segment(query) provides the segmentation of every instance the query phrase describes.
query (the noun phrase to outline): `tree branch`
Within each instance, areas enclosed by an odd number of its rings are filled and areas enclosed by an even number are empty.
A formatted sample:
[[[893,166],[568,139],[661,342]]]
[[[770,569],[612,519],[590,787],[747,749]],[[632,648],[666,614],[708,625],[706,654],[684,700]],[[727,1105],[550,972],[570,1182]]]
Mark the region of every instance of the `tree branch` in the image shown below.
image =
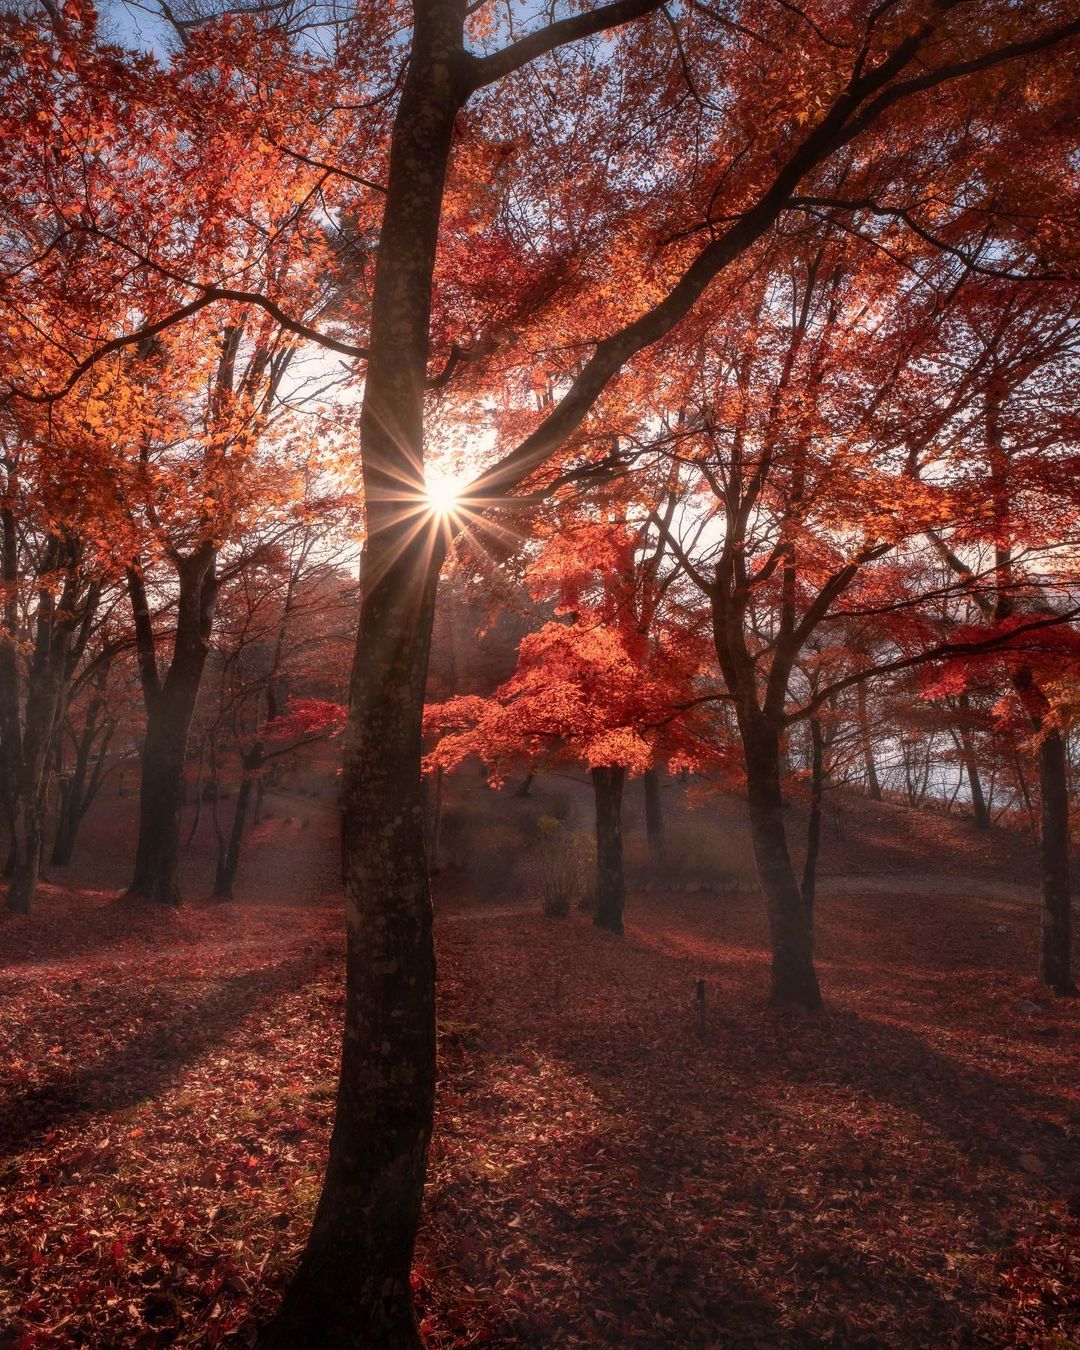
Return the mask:
[[[594,10],[574,15],[551,24],[490,55],[473,58],[468,71],[468,88],[472,91],[494,82],[561,46],[620,26],[658,10],[663,0],[614,0]]]

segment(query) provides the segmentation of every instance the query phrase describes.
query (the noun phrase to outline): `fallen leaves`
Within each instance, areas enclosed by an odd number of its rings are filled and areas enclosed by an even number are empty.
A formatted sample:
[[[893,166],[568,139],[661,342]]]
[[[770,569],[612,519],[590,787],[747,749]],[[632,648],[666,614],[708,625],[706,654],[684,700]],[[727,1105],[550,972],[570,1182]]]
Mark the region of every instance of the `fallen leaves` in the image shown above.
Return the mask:
[[[1024,903],[921,891],[915,881],[874,888],[849,877],[842,888],[823,882],[819,954],[829,1011],[803,1020],[761,1008],[767,961],[760,902],[751,893],[631,895],[625,940],[599,933],[581,916],[556,924],[524,910],[444,909],[439,921],[441,1085],[425,1215],[413,1278],[424,1334],[433,1350],[473,1346],[1050,1345],[1080,1330],[1078,1009],[1045,996],[1028,976],[1038,929]],[[342,995],[338,904],[193,907],[163,921],[95,895],[51,890],[33,920],[4,921],[15,938],[0,985],[0,1326],[12,1348],[247,1346],[274,1308],[300,1252],[319,1190],[333,1105]],[[693,991],[703,977],[709,986],[705,1036],[698,1036]],[[1016,936],[991,948],[980,935],[990,917]]]

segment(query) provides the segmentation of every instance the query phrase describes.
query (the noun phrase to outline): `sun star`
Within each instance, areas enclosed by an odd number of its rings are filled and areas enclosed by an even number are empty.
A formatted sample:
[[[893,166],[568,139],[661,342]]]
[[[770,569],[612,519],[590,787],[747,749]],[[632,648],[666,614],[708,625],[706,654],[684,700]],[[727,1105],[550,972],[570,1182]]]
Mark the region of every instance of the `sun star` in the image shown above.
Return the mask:
[[[434,515],[445,518],[451,516],[458,507],[459,486],[454,480],[438,476],[427,478],[425,490],[429,506]]]

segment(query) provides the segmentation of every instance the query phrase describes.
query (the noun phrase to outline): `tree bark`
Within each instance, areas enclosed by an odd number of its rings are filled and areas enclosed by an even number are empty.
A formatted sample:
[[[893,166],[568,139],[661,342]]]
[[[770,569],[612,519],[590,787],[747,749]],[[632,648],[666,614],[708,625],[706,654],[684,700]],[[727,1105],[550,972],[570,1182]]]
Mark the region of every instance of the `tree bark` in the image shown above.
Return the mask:
[[[438,562],[405,558],[364,586],[342,787],[343,855],[348,926],[346,1020],[336,1114],[326,1178],[306,1252],[278,1317],[261,1344],[276,1350],[306,1345],[325,1347],[414,1347],[420,1344],[411,1300],[410,1269],[419,1216],[434,1103],[435,1067],[435,966],[430,895],[423,841],[423,809],[420,764],[423,701]],[[369,543],[364,572],[378,572],[381,561]]]
[[[48,768],[58,723],[73,669],[83,651],[101,590],[95,583],[85,590],[80,570],[81,546],[76,536],[56,534],[49,539],[40,564],[34,649],[26,675],[25,705],[20,709],[20,683],[11,614],[7,614],[10,639],[3,643],[4,654],[0,670],[0,722],[6,743],[4,760],[6,801],[11,825],[11,879],[6,904],[14,912],[29,914],[41,867],[48,784]],[[65,573],[60,595],[56,595],[46,577],[60,569]],[[13,517],[4,512],[3,531],[6,540],[15,528]],[[5,555],[5,576],[11,560]]]
[[[867,795],[871,801],[882,801],[882,793],[877,770],[868,715],[865,682],[861,680],[857,686],[857,711],[863,750],[867,791]]]
[[[814,909],[816,897],[817,868],[820,850],[824,777],[824,736],[820,719],[815,716],[808,719],[811,739],[811,795],[807,834],[807,842],[801,886],[804,910],[812,944],[814,935]]]
[[[438,574],[445,549],[445,526],[428,511],[423,485],[423,407],[434,265],[445,175],[455,120],[467,94],[463,0],[416,3],[412,48],[394,126],[372,301],[369,350],[360,432],[367,538],[361,572],[361,603],[342,779],[343,869],[347,917],[346,1014],[336,1113],[325,1180],[305,1254],[279,1314],[261,1342],[272,1350],[417,1347],[421,1344],[411,1296],[410,1270],[420,1211],[434,1106],[435,1070],[435,966],[421,787],[422,716]]]
[[[256,743],[242,756],[242,775],[238,790],[227,844],[224,849],[219,849],[213,891],[214,899],[232,900],[249,807],[255,791],[263,761],[263,745],[261,741]]]
[[[1060,995],[1075,995],[1076,987],[1072,972],[1070,841],[1067,749],[1064,738],[1057,727],[1048,723],[1051,705],[1030,668],[1023,667],[1014,672],[1013,684],[1039,738],[1038,765],[1040,793],[1040,816],[1039,843],[1042,884],[1040,977],[1043,983]],[[1018,761],[1018,773],[1030,814],[1034,815],[1029,792]]]
[[[962,762],[967,777],[972,800],[972,808],[974,823],[979,830],[988,830],[991,824],[989,812],[979,772],[975,744],[969,720],[970,716],[970,700],[966,693],[959,696],[960,724],[958,729]]]
[[[621,766],[593,767],[591,774],[594,791],[596,820],[597,890],[594,924],[616,934],[622,935],[625,892],[623,861],[621,811],[625,769]]]
[[[1041,802],[1040,858],[1042,874],[1042,906],[1040,975],[1043,983],[1060,995],[1071,995],[1077,992],[1071,969],[1072,939],[1071,884],[1069,862],[1069,814],[1066,748],[1064,738],[1056,728],[1044,733],[1039,748],[1039,771]]]
[[[188,737],[209,645],[217,590],[216,551],[206,543],[189,556],[177,561],[179,584],[176,630],[172,660],[163,682],[158,680],[152,631],[141,580],[133,570],[129,576],[148,722],[142,752],[138,837],[134,875],[127,894],[172,906],[181,904],[178,873],[184,769]]]
[[[12,823],[12,845],[10,882],[5,906],[10,912],[26,915],[31,912],[39,874],[42,842],[39,803],[33,796],[19,796]]]
[[[646,835],[650,856],[655,863],[662,864],[665,859],[665,831],[659,770],[652,768],[644,773],[643,778],[645,809]]]
[[[761,715],[739,718],[745,753],[752,842],[759,879],[767,907],[772,950],[770,1004],[813,1010],[821,1006],[822,1000],[813,961],[811,927],[790,856],[783,816],[779,768],[779,734]]]

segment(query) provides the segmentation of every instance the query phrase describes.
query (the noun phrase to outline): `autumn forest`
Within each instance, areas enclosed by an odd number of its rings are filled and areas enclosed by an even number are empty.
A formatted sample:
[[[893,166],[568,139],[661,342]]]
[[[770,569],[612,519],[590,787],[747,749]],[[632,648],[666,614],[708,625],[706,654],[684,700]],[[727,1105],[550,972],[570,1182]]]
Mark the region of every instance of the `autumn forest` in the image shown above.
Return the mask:
[[[0,1349],[216,1347],[268,1350],[505,1347],[1067,1347],[1080,1344],[1080,1021],[1072,903],[1080,784],[1080,12],[1065,0],[101,0],[1,0],[0,52]]]

